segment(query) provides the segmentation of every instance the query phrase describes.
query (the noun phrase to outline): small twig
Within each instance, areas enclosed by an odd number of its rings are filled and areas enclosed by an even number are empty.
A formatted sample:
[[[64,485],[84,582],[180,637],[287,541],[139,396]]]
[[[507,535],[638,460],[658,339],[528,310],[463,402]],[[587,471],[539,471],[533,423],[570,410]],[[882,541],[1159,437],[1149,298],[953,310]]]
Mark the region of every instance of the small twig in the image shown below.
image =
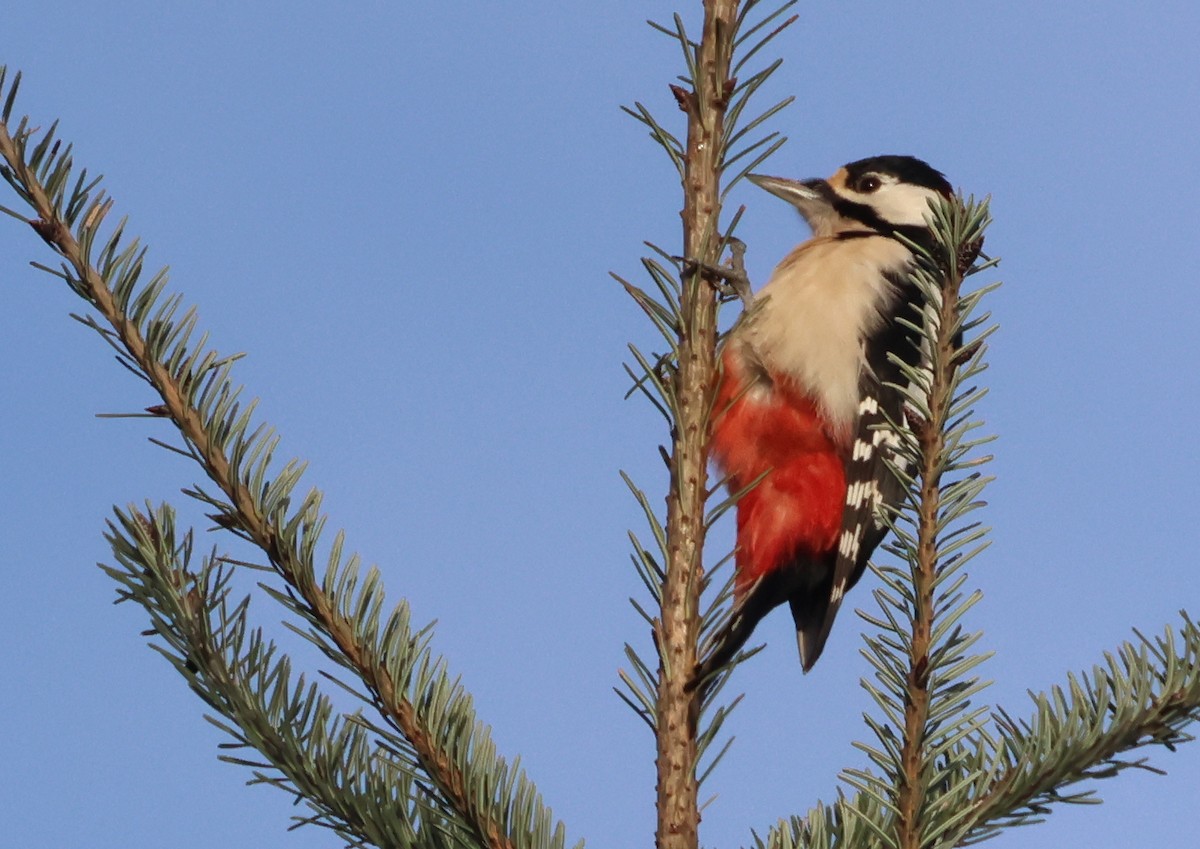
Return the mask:
[[[696,108],[696,98],[695,94],[681,86],[672,83],[669,87],[681,111],[689,115],[695,114]]]
[[[29,226],[50,246],[57,249],[60,242],[70,235],[64,223],[54,217],[49,219],[43,218],[28,220]]]
[[[965,277],[969,271],[979,257],[981,256],[984,239],[981,237],[971,242],[961,246],[957,258],[957,267],[958,277]]]

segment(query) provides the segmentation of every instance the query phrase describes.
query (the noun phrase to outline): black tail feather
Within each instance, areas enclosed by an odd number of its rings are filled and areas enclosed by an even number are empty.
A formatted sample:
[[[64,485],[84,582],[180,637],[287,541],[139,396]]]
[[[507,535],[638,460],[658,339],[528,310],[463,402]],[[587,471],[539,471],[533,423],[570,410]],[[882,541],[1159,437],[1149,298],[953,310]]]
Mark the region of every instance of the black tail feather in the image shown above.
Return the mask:
[[[833,577],[831,565],[804,560],[798,560],[759,579],[736,603],[727,623],[697,667],[687,687],[689,691],[696,689],[731,662],[743,648],[759,622],[772,610],[786,601],[790,602],[797,625],[803,667],[806,672],[816,660],[829,633],[823,618],[828,607]],[[805,646],[815,646],[815,650],[806,650]]]
[[[832,570],[828,570],[824,579],[811,589],[795,593],[788,600],[796,628],[798,649],[803,672],[808,673],[819,658],[828,639],[837,609],[831,602],[834,575]]]

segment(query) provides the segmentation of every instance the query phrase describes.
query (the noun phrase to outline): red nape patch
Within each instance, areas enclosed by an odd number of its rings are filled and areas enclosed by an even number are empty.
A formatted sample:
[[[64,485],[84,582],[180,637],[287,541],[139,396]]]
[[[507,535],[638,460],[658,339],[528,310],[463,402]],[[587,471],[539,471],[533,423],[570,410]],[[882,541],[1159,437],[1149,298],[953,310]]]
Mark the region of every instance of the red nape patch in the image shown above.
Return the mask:
[[[812,402],[782,378],[775,378],[772,388],[760,387],[747,392],[741,367],[727,349],[724,356],[724,370],[715,405],[712,440],[712,455],[736,491],[767,472],[765,478],[739,501],[737,522],[736,589],[739,595],[758,578],[792,561],[798,555],[814,557],[836,548],[841,527],[846,485],[841,453]]]

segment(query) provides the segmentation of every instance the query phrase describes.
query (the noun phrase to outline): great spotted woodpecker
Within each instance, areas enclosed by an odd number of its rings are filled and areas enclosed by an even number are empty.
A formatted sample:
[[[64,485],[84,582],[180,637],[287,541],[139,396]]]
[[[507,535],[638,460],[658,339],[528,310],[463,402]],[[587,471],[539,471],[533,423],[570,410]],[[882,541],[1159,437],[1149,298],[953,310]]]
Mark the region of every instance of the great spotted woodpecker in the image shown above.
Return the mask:
[[[849,163],[828,179],[800,181],[751,174],[750,181],[795,206],[814,233],[784,258],[725,340],[712,422],[711,453],[733,492],[753,485],[738,501],[733,614],[696,671],[694,686],[730,660],[769,611],[786,601],[794,618],[802,667],[807,672],[819,658],[846,591],[861,578],[869,558],[887,532],[877,513],[879,506],[896,504],[902,489],[884,460],[897,438],[886,424],[903,420],[903,396],[889,385],[903,382],[895,359],[914,365],[921,359],[919,339],[911,325],[920,323],[922,296],[908,278],[915,257],[898,235],[918,243],[928,239],[929,202],[953,194],[946,177],[923,161],[909,156],[879,156]]]

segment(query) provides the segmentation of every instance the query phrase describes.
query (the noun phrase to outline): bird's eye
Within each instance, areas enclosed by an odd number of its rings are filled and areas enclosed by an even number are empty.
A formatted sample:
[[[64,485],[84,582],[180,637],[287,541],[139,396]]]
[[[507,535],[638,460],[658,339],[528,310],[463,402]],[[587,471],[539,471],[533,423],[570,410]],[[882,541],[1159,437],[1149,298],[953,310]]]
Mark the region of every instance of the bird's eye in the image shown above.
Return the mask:
[[[881,182],[880,178],[874,175],[866,175],[859,180],[857,190],[861,193],[871,193],[877,190],[881,186]]]

